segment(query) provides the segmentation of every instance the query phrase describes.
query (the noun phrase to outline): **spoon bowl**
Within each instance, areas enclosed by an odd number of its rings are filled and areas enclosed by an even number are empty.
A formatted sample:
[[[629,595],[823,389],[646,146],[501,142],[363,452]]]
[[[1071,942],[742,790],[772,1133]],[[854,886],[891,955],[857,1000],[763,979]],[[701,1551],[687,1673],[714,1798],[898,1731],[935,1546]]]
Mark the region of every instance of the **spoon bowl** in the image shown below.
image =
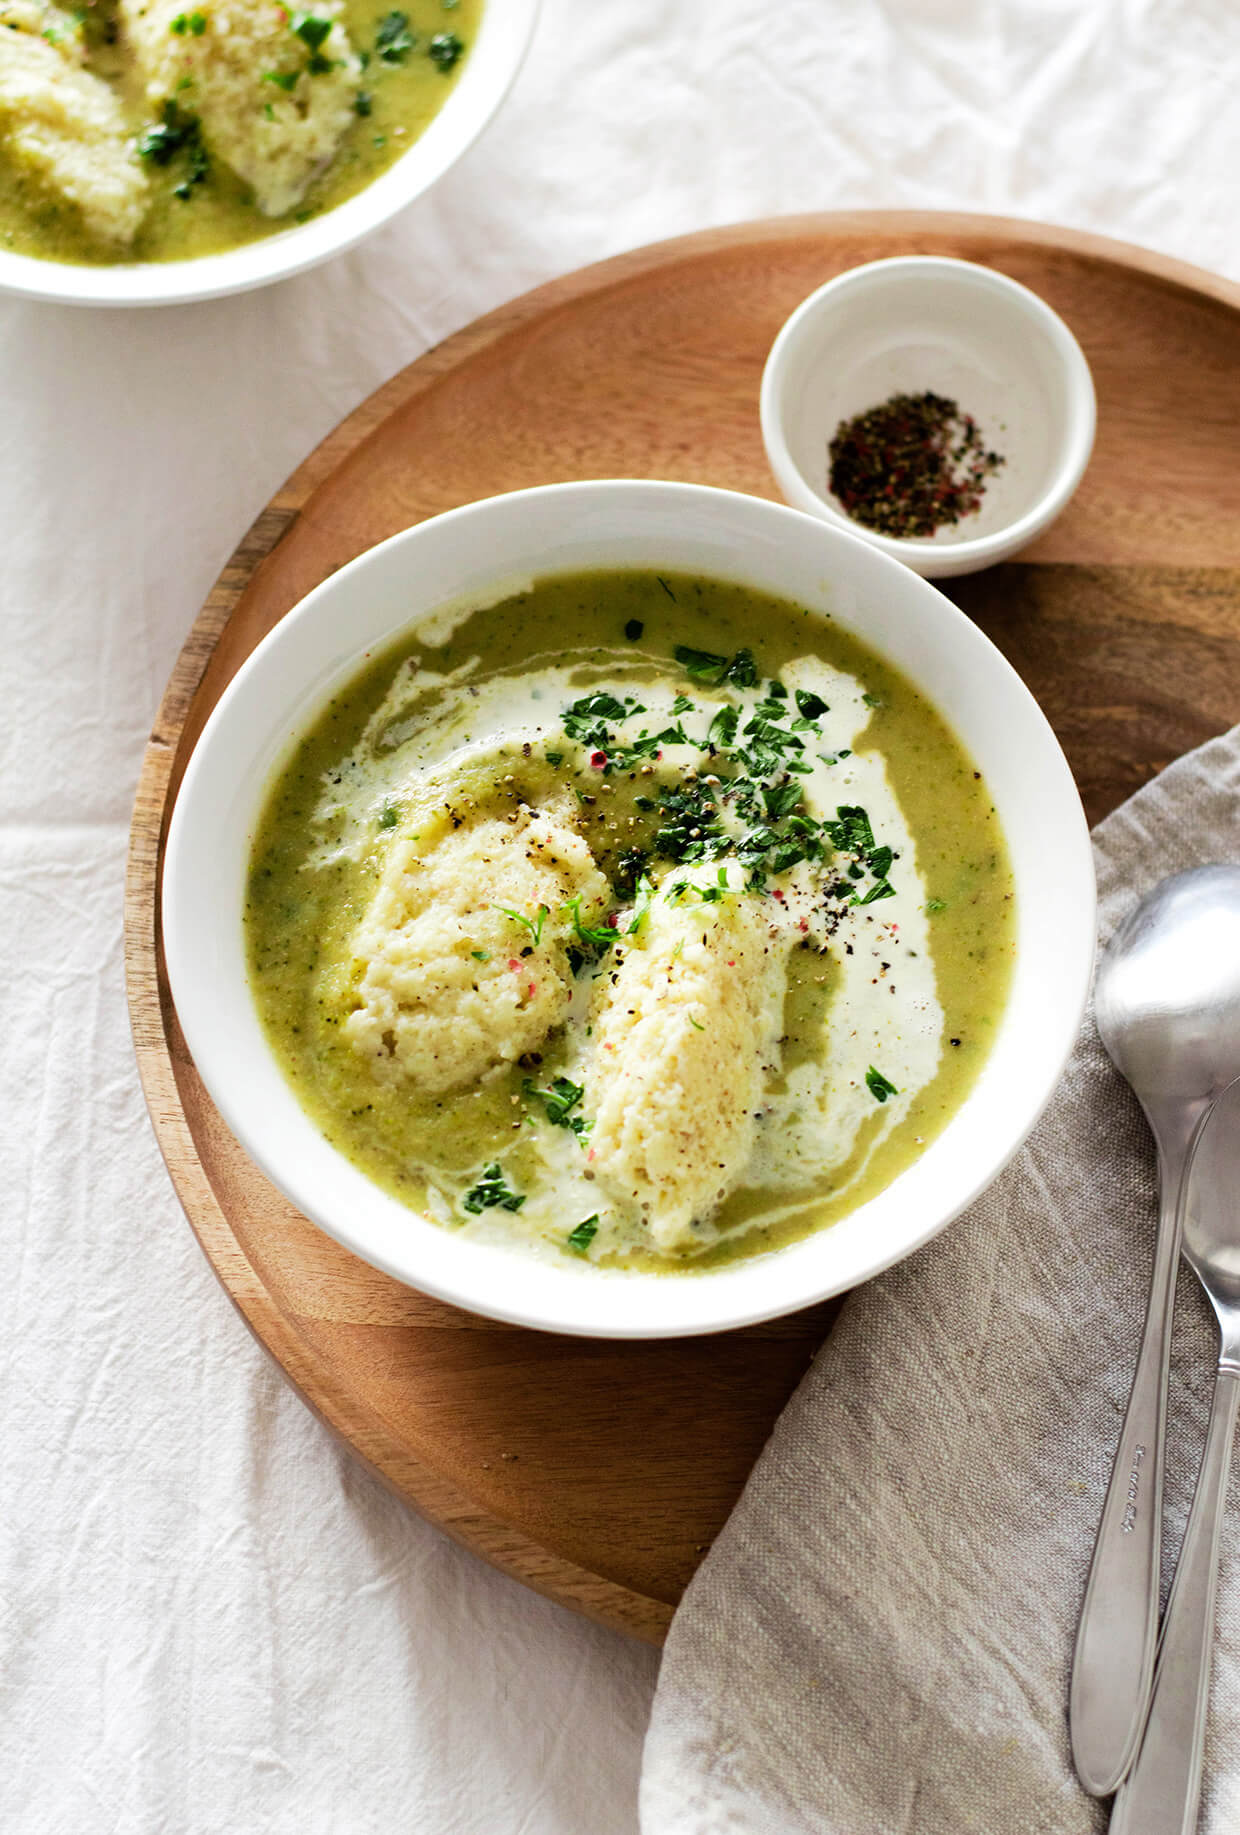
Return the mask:
[[[1211,864],[1163,880],[1120,925],[1099,967],[1095,998],[1097,1028],[1110,1057],[1131,1085],[1158,1136],[1191,1137],[1206,1107],[1240,1072],[1240,866]]]

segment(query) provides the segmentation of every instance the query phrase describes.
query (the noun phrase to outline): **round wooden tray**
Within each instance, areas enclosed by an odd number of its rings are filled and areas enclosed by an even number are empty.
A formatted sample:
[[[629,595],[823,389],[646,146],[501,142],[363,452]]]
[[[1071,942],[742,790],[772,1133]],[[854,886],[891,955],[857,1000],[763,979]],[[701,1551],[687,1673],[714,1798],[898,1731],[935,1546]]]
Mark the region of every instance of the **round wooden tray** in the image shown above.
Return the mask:
[[[312,1408],[401,1496],[467,1546],[538,1590],[611,1625],[656,1642],[696,1565],[729,1511],[777,1415],[829,1327],[831,1306],[738,1334],[670,1343],[612,1343],[551,1337],[477,1319],[410,1291],[352,1257],[296,1213],[251,1166],[205,1096],[178,1030],[164,975],[157,902],[164,832],[185,762],[216,698],[252,647],[306,591],[367,546],[420,519],[475,498],[543,482],[615,475],[667,476],[774,496],[756,421],[760,369],[778,326],[800,299],[844,267],[908,251],[949,254],[987,263],[1034,288],[1069,321],[1094,368],[1100,410],[1097,452],[1074,504],[1020,562],[951,585],[952,594],[1010,656],[1046,709],[1075,769],[1091,819],[1106,812],[1165,762],[1240,717],[1240,289],[1174,262],[1088,236],[995,219],[881,213],[775,220],[696,236],[629,254],[541,288],[453,337],[384,386],[325,441],[264,510],[213,588],[179,659],[147,749],[134,814],[127,900],[127,957],[133,1029],[146,1098],[175,1187],[208,1258],[247,1322]]]

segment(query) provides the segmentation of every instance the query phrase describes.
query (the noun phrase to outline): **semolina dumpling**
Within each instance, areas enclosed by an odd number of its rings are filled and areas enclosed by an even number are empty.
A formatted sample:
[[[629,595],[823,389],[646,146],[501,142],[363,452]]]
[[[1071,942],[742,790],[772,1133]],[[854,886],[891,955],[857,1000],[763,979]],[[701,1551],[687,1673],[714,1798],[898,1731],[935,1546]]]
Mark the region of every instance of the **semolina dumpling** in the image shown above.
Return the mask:
[[[675,903],[659,897],[614,972],[603,976],[585,1075],[592,1164],[601,1182],[622,1204],[636,1211],[655,1244],[668,1249],[692,1240],[694,1220],[710,1218],[735,1184],[751,1158],[765,1083],[777,1063],[787,940],[779,937],[756,902],[733,890],[714,903],[697,903],[690,887]]]
[[[497,1063],[516,1060],[541,1042],[565,1018],[572,998],[573,979],[568,953],[574,912],[597,918],[606,906],[608,887],[581,838],[553,817],[524,809],[511,821],[493,817],[466,823],[423,852],[415,836],[395,840],[378,888],[354,938],[354,958],[361,968],[356,1007],[343,1028],[350,1044],[385,1081],[407,1081],[435,1094],[463,1087]]]
[[[149,180],[136,155],[120,102],[108,84],[85,68],[82,26],[73,16],[40,0],[0,0],[0,153],[39,184],[72,205],[88,235],[120,249],[134,240],[148,203]]]
[[[148,98],[157,107],[171,101],[199,118],[207,144],[253,191],[256,206],[264,216],[280,217],[299,205],[315,176],[332,160],[353,120],[361,67],[334,0],[326,0],[313,11],[331,27],[314,52],[324,67],[314,75],[300,75],[306,48],[289,29],[289,9],[273,0],[213,0],[201,10],[202,32],[175,30],[176,22],[186,17],[185,0],[119,0],[121,19],[143,77]],[[290,78],[292,86],[286,90],[278,78]]]

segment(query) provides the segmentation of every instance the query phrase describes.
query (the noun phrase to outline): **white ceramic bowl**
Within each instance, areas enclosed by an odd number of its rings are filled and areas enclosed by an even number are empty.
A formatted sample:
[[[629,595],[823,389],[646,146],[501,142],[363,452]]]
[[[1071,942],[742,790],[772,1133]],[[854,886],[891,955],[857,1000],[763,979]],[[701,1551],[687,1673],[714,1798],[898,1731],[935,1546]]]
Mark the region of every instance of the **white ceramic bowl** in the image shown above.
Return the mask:
[[[843,273],[808,297],[781,329],[765,365],[760,400],[762,434],[771,467],[787,502],[850,531],[928,578],[966,573],[1008,558],[1044,530],[1065,507],[1083,476],[1095,440],[1096,406],[1091,374],[1079,345],[1063,321],[1037,295],[989,267],[939,257],[903,257],[871,263]],[[877,534],[847,515],[828,487],[828,444],[841,423],[897,394],[928,391],[953,399],[976,420],[988,446],[1004,455],[1005,464],[987,479],[980,510],[928,539],[896,539]]]
[[[428,190],[472,144],[501,105],[523,62],[536,22],[540,0],[490,0],[483,10],[479,32],[459,77],[440,111],[408,151],[360,193],[304,225],[294,225],[243,247],[184,260],[90,266],[0,252],[0,289],[42,300],[93,306],[140,306],[190,302],[250,290],[296,274],[350,248]]]
[[[710,1332],[790,1312],[865,1279],[930,1239],[993,1178],[1029,1131],[1058,1078],[1083,1012],[1094,946],[1094,883],[1089,838],[1069,768],[1039,707],[997,648],[934,588],[855,538],[772,502],[690,485],[636,480],[558,485],[497,497],[439,516],[387,541],[335,574],[287,615],[240,669],[208,721],[185,773],[169,829],[162,898],[165,952],[173,999],[199,1073],[225,1120],[255,1161],[304,1213],[357,1254],[408,1284],[479,1313],[553,1331],[629,1338]],[[241,926],[244,887],[253,832],[273,774],[332,692],[352,678],[365,654],[462,597],[489,602],[528,579],[582,568],[670,568],[749,584],[825,613],[904,671],[946,716],[985,775],[1008,841],[1016,876],[1018,951],[1011,996],[991,1054],[967,1100],[937,1140],[882,1193],[830,1228],[767,1256],[695,1276],[609,1273],[564,1257],[553,1262],[461,1238],[402,1206],[332,1148],[300,1107],[265,1040],[247,982]]]

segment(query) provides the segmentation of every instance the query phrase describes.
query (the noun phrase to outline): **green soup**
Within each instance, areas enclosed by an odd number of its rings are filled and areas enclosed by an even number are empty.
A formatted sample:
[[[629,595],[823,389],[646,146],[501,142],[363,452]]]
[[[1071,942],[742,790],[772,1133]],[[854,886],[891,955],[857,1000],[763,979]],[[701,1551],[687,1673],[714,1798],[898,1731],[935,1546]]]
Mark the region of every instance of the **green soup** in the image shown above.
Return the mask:
[[[378,1184],[455,1231],[612,1266],[694,1270],[779,1247],[851,1212],[908,1166],[959,1107],[987,1057],[1006,998],[1014,946],[1013,878],[987,786],[941,717],[903,676],[821,616],[745,587],[673,575],[620,572],[552,577],[443,631],[399,641],[333,698],[276,776],[255,835],[244,922],[253,992],[271,1046],[298,1098],[329,1140]]]
[[[336,152],[294,208],[277,218],[260,213],[250,189],[212,149],[209,133],[200,143],[195,133],[192,87],[177,100],[173,130],[166,133],[162,109],[151,102],[108,0],[92,0],[87,18],[88,69],[105,80],[117,95],[151,182],[149,207],[133,244],[118,247],[88,233],[79,210],[4,148],[4,120],[0,116],[0,248],[23,255],[87,264],[181,260],[216,253],[257,241],[322,215],[360,192],[408,150],[442,107],[466,62],[478,30],[483,0],[409,0],[396,12],[368,0],[343,0],[338,15],[364,65],[358,77],[353,117]],[[177,15],[188,44],[195,45],[194,25],[210,18],[210,0]],[[292,61],[313,61],[312,29],[308,39],[295,39]],[[293,73],[269,71],[271,109],[288,97],[276,78]],[[314,14],[312,5],[304,14],[290,8],[290,23]]]

